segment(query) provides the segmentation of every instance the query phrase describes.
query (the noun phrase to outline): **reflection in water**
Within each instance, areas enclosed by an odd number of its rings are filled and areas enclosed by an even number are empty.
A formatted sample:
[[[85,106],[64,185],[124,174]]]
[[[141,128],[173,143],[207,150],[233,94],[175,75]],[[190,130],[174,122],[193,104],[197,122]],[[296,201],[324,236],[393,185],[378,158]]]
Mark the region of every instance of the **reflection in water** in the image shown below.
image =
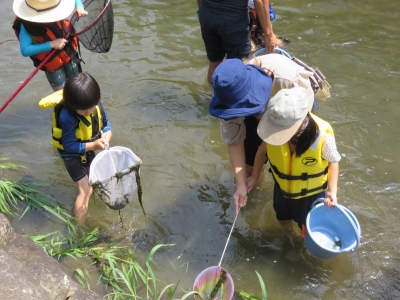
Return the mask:
[[[398,198],[400,176],[398,170],[398,117],[400,110],[397,99],[400,73],[398,39],[398,5],[396,1],[348,0],[314,2],[282,0],[273,4],[277,17],[274,23],[274,32],[291,40],[284,49],[313,67],[320,66],[331,85],[331,98],[320,105],[317,115],[331,123],[337,137],[339,151],[343,156],[340,166],[338,201],[355,214],[362,228],[361,246],[356,252],[343,254],[327,261],[316,259],[309,254],[303,244],[288,239],[276,220],[272,205],[272,181],[268,173],[264,183],[249,195],[249,202],[239,217],[224,259],[224,267],[234,280],[236,289],[262,295],[255,270],[263,277],[270,299],[400,299],[400,246],[398,220],[400,205]],[[112,2],[115,15],[115,31],[112,49],[108,54],[94,54],[82,49],[84,62],[83,69],[96,77],[102,89],[102,98],[113,127],[113,143],[130,148],[142,159],[141,173],[146,220],[137,202],[133,201],[122,210],[124,229],[120,224],[118,212],[110,210],[100,201],[91,202],[88,214],[89,226],[99,226],[103,234],[132,247],[139,257],[147,255],[149,250],[158,243],[175,244],[156,253],[156,275],[168,283],[180,282],[182,289],[191,290],[194,280],[201,270],[218,263],[234,216],[233,204],[231,198],[235,185],[226,150],[219,133],[218,120],[208,115],[208,107],[211,91],[206,81],[207,60],[197,18],[195,1],[116,1]],[[28,167],[23,172],[50,183],[44,189],[68,209],[72,209],[75,192],[62,163],[50,145],[51,124],[50,111],[37,108],[37,102],[50,91],[44,75],[40,71],[0,116],[0,154]],[[4,102],[32,70],[31,61],[18,53],[19,45],[10,27],[13,17],[11,5],[1,10],[3,39],[0,83]],[[32,211],[24,222],[13,221],[14,229],[22,231],[37,227],[44,231],[58,225],[40,223]],[[84,261],[68,262],[71,272]],[[9,173],[7,178],[19,180],[20,173]]]

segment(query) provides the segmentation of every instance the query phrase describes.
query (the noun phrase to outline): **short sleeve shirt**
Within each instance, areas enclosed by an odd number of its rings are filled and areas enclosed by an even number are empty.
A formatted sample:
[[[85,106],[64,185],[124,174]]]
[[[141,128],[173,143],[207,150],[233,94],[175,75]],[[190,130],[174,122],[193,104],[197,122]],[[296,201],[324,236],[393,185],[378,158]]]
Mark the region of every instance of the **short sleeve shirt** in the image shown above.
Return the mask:
[[[326,160],[330,163],[335,163],[340,161],[341,157],[337,149],[335,139],[332,135],[328,134],[325,134],[325,144],[322,151],[322,158]]]
[[[305,88],[312,99],[314,99],[314,95],[309,78],[314,74],[312,73],[285,56],[281,54],[272,53],[267,55],[258,56],[257,58],[260,62],[263,69],[270,70],[274,76],[270,98],[274,96],[279,90],[286,88],[291,88],[299,86]],[[220,130],[223,141],[229,145],[234,145],[244,141],[246,134],[246,128],[244,122],[244,117],[230,120],[220,120]],[[257,65],[254,59],[249,62]]]
[[[246,129],[244,121],[244,117],[239,117],[241,118],[230,119],[232,120],[226,120],[220,119],[220,128],[221,136],[224,142],[229,145],[234,145],[244,141],[244,140],[246,136]]]

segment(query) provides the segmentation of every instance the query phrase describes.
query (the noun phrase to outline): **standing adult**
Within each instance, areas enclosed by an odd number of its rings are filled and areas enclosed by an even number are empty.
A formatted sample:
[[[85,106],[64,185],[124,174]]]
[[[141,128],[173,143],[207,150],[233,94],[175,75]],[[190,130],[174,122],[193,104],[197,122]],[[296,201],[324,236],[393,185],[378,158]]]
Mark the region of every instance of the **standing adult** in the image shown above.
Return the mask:
[[[196,0],[198,5],[198,15],[201,28],[201,33],[205,44],[209,65],[207,79],[210,84],[215,68],[224,60],[225,54],[227,58],[247,58],[251,50],[250,33],[250,21],[248,11],[248,0],[222,0],[218,1],[210,0]],[[255,9],[264,33],[263,37],[265,45],[266,51],[270,52],[274,52],[278,41],[273,31],[270,19],[270,13],[269,8],[270,0],[254,0]]]

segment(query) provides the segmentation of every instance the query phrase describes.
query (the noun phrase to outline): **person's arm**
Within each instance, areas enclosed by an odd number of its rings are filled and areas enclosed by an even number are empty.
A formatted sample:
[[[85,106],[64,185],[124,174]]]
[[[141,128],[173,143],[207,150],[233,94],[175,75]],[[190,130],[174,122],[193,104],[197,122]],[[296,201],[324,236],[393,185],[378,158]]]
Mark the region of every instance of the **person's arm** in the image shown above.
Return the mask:
[[[250,192],[258,181],[259,179],[259,175],[265,162],[266,158],[265,153],[266,155],[266,143],[262,142],[258,148],[254,161],[252,174],[246,181],[248,192]]]
[[[202,0],[196,0],[198,7],[199,9],[200,5],[200,1]]]
[[[100,110],[103,112],[101,113],[103,118],[102,123],[102,129],[101,127],[102,132],[112,131],[110,130],[112,130],[110,122],[108,118],[108,114],[107,113],[104,109],[103,104],[102,106],[102,101],[99,101],[98,106],[99,104]]]
[[[278,44],[278,40],[273,32],[272,25],[270,18],[270,13],[269,8],[270,0],[254,0],[255,9],[261,26],[263,30],[264,34],[263,39],[265,44],[265,48],[267,52],[275,52],[275,48]]]
[[[38,44],[33,44],[32,41],[32,37],[26,30],[22,24],[21,24],[19,37],[20,43],[20,49],[21,53],[24,57],[31,56],[44,52],[49,51],[52,49],[50,43],[51,42],[46,42]]]
[[[247,202],[247,198],[246,175],[246,167],[245,158],[244,143],[243,141],[239,143],[234,145],[228,145],[228,152],[233,169],[236,181],[237,186],[233,198],[235,205],[235,212],[237,215],[239,208],[245,206]]]
[[[88,14],[89,13],[85,10],[82,0],[75,0],[76,13],[77,17],[87,16]]]
[[[107,131],[102,133],[101,135],[101,139],[103,139],[107,145],[108,144],[109,144],[112,137],[112,131],[110,130]]]
[[[22,24],[21,23],[20,36],[19,34],[20,42],[20,49],[21,53],[24,57],[36,55],[40,53],[49,51],[53,49],[55,49],[59,50],[63,49],[67,41],[63,38],[55,39],[57,40],[48,41],[43,43],[35,44],[32,43],[32,37],[26,30]]]
[[[60,114],[59,118],[60,126],[62,130],[62,144],[64,148],[64,151],[71,153],[76,153],[82,155],[86,152],[86,147],[85,143],[78,142],[76,136],[76,127],[78,121],[67,108],[63,108]]]
[[[102,150],[106,148],[106,143],[104,139],[98,139],[95,141],[86,143],[78,142],[76,136],[76,128],[78,120],[74,117],[72,112],[65,108],[60,112],[60,124],[62,131],[62,143],[65,151],[70,153],[74,153],[82,155],[86,153],[84,152],[95,150]]]
[[[324,200],[324,204],[332,208],[336,205],[337,201],[337,188],[339,169],[339,162],[341,157],[337,149],[336,143],[333,135],[329,134],[325,134],[324,139],[324,144],[322,152],[322,158],[329,162],[328,171],[328,187],[325,199]]]
[[[324,204],[332,208],[337,204],[337,188],[339,169],[339,163],[337,162],[335,163],[330,163],[328,169],[328,187],[325,199],[324,200]]]

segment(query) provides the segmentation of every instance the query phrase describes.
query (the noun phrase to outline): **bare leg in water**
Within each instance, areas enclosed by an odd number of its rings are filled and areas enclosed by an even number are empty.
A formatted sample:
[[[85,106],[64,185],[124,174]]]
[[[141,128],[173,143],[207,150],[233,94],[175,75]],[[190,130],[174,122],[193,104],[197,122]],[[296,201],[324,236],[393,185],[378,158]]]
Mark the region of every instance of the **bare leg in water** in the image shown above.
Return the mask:
[[[207,78],[209,84],[211,85],[212,83],[212,76],[215,70],[218,66],[223,60],[218,61],[214,62],[209,61],[208,73]]]

